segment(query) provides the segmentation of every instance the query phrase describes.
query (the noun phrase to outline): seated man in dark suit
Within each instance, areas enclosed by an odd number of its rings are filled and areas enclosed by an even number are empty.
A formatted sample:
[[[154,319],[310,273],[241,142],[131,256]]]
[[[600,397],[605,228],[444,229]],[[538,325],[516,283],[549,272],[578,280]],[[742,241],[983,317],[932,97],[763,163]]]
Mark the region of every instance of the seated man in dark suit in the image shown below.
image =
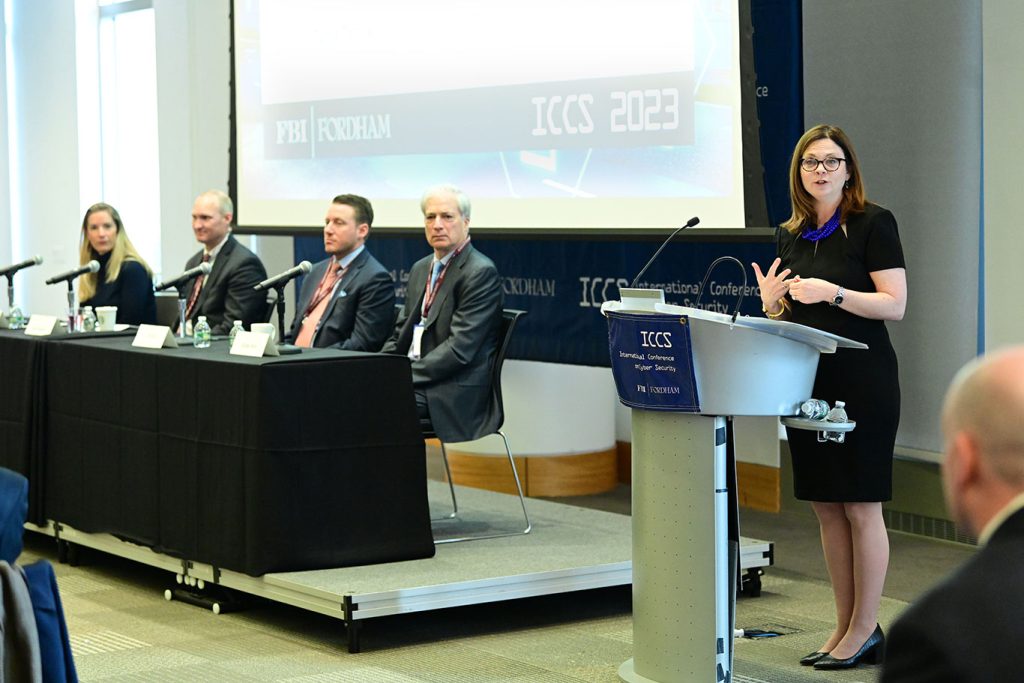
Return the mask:
[[[957,374],[947,394],[942,417],[945,457],[942,470],[946,502],[952,517],[964,530],[979,537],[980,550],[969,561],[905,611],[890,629],[887,652],[881,679],[884,683],[930,682],[987,682],[1024,680],[1024,669],[1018,649],[1024,641],[1024,418],[1024,345],[974,359]]]
[[[462,191],[449,185],[428,189],[421,200],[421,209],[424,215],[426,239],[435,253],[416,262],[411,268],[404,307],[400,312],[392,335],[384,347],[385,352],[406,354],[410,358],[414,388],[420,417],[430,419],[439,438],[446,442],[468,441],[485,435],[492,416],[490,374],[498,341],[503,301],[501,281],[494,263],[471,245],[469,237],[470,201]]]
[[[201,275],[182,284],[178,294],[187,301],[185,318],[190,328],[200,314],[205,316],[214,335],[228,335],[234,320],[241,320],[246,327],[253,322],[264,322],[266,307],[265,293],[254,291],[253,287],[267,277],[265,268],[259,258],[230,234],[233,217],[233,203],[226,194],[217,190],[210,190],[196,197],[192,212],[192,225],[195,237],[205,247],[187,261],[186,271],[207,260],[213,268],[208,276]]]
[[[324,248],[331,257],[316,264],[304,280],[298,302],[297,313],[288,338],[298,346],[378,352],[390,334],[394,317],[395,295],[394,284],[389,273],[364,246],[374,218],[371,203],[361,196],[345,194],[335,197],[327,211],[324,230]]]

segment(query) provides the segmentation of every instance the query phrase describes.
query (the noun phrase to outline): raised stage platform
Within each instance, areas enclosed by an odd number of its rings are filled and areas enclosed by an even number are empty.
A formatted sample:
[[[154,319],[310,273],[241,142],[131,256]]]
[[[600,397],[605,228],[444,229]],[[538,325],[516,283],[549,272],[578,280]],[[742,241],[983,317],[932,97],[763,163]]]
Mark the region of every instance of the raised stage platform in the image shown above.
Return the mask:
[[[27,525],[28,529],[56,536],[61,542],[92,548],[173,572],[178,582],[201,594],[211,586],[220,586],[338,618],[346,623],[349,652],[359,651],[359,627],[362,621],[376,617],[631,584],[631,517],[535,499],[526,500],[533,527],[531,534],[438,545],[435,558],[355,567],[269,574],[255,577],[164,555],[106,534],[87,534],[51,521],[46,527]],[[487,531],[513,530],[523,522],[518,497],[458,486],[459,519],[435,522],[435,538]],[[750,587],[759,590],[761,568],[772,564],[772,543],[743,537],[741,541],[741,565]],[[444,515],[450,500],[446,483],[429,481],[429,493],[435,518]],[[209,604],[218,610],[217,595],[211,591]]]

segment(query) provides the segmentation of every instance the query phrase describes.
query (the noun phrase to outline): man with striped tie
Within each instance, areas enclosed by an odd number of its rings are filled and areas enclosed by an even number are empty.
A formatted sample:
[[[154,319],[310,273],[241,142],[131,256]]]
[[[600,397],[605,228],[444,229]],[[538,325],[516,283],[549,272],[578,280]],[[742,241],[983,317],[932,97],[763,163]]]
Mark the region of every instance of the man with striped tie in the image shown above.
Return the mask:
[[[185,318],[190,329],[199,315],[205,315],[214,335],[228,335],[234,320],[240,320],[247,326],[254,322],[264,322],[266,308],[265,293],[254,291],[253,287],[267,277],[265,267],[255,254],[237,241],[231,233],[233,217],[233,202],[223,191],[211,190],[198,195],[192,208],[192,227],[196,239],[204,247],[187,261],[185,269],[189,270],[207,261],[213,267],[208,276],[200,275],[185,282],[179,288],[179,295],[187,301]]]
[[[364,246],[373,221],[373,210],[369,200],[357,195],[343,194],[334,198],[327,211],[323,233],[325,250],[329,257],[315,265],[303,281],[295,317],[288,339],[297,346],[378,352],[390,333],[394,316],[395,296],[394,283],[389,273]]]

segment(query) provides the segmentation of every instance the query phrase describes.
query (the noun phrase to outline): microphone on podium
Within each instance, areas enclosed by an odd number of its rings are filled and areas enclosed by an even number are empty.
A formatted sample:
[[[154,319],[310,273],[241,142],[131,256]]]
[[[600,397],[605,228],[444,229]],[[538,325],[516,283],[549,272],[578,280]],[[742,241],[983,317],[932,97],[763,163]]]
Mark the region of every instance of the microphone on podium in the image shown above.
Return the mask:
[[[69,282],[81,275],[88,273],[94,273],[99,271],[100,267],[99,261],[91,260],[86,264],[68,272],[58,275],[46,280],[45,284],[49,285],[67,281]]]
[[[661,252],[667,245],[680,231],[697,225],[700,221],[699,217],[694,216],[683,225],[678,228],[669,235],[646,264],[635,277],[630,285],[631,288],[635,288],[639,280],[656,259]]]
[[[312,264],[308,261],[303,261],[292,268],[266,280],[254,286],[254,291],[259,291],[273,287],[282,286],[291,280],[303,274],[309,273],[312,268]]]
[[[212,269],[211,263],[204,262],[199,265],[185,271],[175,278],[160,283],[155,286],[155,291],[162,291],[172,287],[176,287],[201,274],[208,275]]]
[[[12,276],[20,270],[26,268],[36,265],[42,264],[43,260],[41,256],[37,255],[20,263],[14,264],[1,269],[0,270],[0,276]]]

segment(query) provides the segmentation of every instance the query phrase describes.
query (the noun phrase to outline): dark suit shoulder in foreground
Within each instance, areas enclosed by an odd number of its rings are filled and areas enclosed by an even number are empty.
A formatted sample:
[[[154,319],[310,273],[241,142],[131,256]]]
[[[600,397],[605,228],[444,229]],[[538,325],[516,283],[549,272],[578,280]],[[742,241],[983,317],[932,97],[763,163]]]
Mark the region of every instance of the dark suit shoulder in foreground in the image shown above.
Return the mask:
[[[882,683],[988,683],[1024,680],[1024,667],[1019,650],[1024,639],[1024,510],[1019,510],[1001,525],[986,545],[964,565],[905,611],[889,630],[886,656],[881,679]]]

